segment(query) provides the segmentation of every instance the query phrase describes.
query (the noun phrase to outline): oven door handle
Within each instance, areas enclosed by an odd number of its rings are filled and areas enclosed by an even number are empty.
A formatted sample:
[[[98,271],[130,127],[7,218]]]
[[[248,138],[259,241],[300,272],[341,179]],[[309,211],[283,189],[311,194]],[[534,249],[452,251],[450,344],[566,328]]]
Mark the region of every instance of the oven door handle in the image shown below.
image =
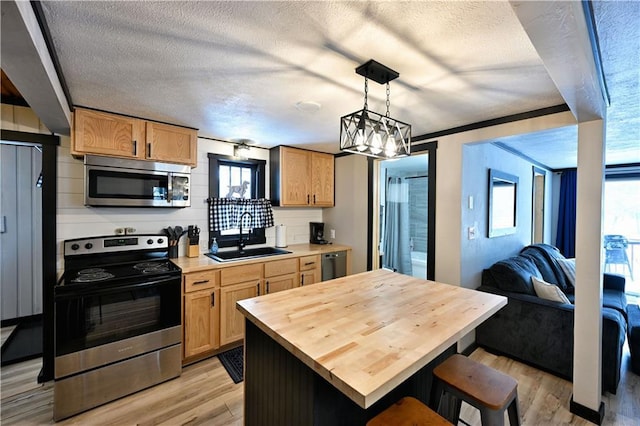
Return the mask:
[[[92,286],[83,289],[79,288],[64,291],[55,295],[55,300],[64,300],[80,296],[99,295],[103,295],[116,293],[124,291],[133,291],[148,288],[162,286],[160,285],[175,284],[180,285],[181,281],[180,276],[167,276],[151,281],[100,288],[101,287]]]

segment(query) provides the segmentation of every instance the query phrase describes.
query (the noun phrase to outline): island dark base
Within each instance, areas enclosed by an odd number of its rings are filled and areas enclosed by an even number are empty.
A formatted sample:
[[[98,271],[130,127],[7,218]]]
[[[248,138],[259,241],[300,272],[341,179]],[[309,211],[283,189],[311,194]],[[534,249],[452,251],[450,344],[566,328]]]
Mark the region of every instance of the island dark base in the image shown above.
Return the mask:
[[[247,319],[245,333],[245,365],[244,378],[245,402],[244,418],[246,426],[284,426],[325,425],[329,426],[342,425],[364,425],[370,419],[404,396],[412,396],[428,404],[431,390],[433,368],[457,351],[454,344],[435,359],[366,410],[359,406],[319,375],[312,370]]]

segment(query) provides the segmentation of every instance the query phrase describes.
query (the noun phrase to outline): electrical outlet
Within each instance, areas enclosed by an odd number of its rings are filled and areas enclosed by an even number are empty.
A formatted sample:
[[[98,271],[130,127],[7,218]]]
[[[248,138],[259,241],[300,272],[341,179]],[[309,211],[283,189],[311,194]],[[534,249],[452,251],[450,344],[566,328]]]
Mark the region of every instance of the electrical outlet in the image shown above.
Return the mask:
[[[331,229],[330,232],[330,238],[335,239],[335,229]]]
[[[115,234],[117,235],[121,235],[124,234],[125,230],[122,228],[116,228],[115,230]]]

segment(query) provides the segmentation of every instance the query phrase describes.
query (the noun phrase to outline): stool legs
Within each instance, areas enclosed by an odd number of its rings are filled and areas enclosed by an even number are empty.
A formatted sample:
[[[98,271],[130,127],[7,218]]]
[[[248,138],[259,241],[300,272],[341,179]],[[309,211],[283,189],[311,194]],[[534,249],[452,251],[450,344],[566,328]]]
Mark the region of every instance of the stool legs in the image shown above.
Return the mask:
[[[510,404],[508,408],[508,413],[510,424],[510,425],[514,426],[516,425],[520,425],[520,416],[518,402],[517,393],[513,400]]]

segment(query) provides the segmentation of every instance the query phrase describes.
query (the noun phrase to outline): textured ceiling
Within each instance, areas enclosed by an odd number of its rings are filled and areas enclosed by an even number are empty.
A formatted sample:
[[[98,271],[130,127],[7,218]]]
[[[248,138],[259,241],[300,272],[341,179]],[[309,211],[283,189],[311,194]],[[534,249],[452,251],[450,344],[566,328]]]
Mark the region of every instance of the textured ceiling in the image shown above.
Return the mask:
[[[564,103],[508,2],[475,2],[459,1],[437,2],[73,2],[41,2],[44,14],[73,104],[198,128],[201,136],[225,140],[248,137],[264,148],[284,144],[338,153],[339,117],[362,108],[364,79],[353,72],[357,66],[372,58],[401,73],[399,78],[391,83],[391,116],[412,124],[414,136]],[[384,113],[385,87],[369,82],[369,109]],[[598,12],[604,25],[632,25],[634,21],[620,22],[614,6],[599,5]],[[318,102],[322,108],[314,112],[300,110],[295,104],[305,101]],[[601,41],[616,54],[621,37],[610,37]],[[638,81],[638,62],[624,78]],[[621,112],[639,99],[631,93]],[[513,145],[533,146],[521,140],[512,140]],[[541,153],[528,152],[533,158],[550,152],[543,148]],[[613,115],[616,89],[611,88]]]

